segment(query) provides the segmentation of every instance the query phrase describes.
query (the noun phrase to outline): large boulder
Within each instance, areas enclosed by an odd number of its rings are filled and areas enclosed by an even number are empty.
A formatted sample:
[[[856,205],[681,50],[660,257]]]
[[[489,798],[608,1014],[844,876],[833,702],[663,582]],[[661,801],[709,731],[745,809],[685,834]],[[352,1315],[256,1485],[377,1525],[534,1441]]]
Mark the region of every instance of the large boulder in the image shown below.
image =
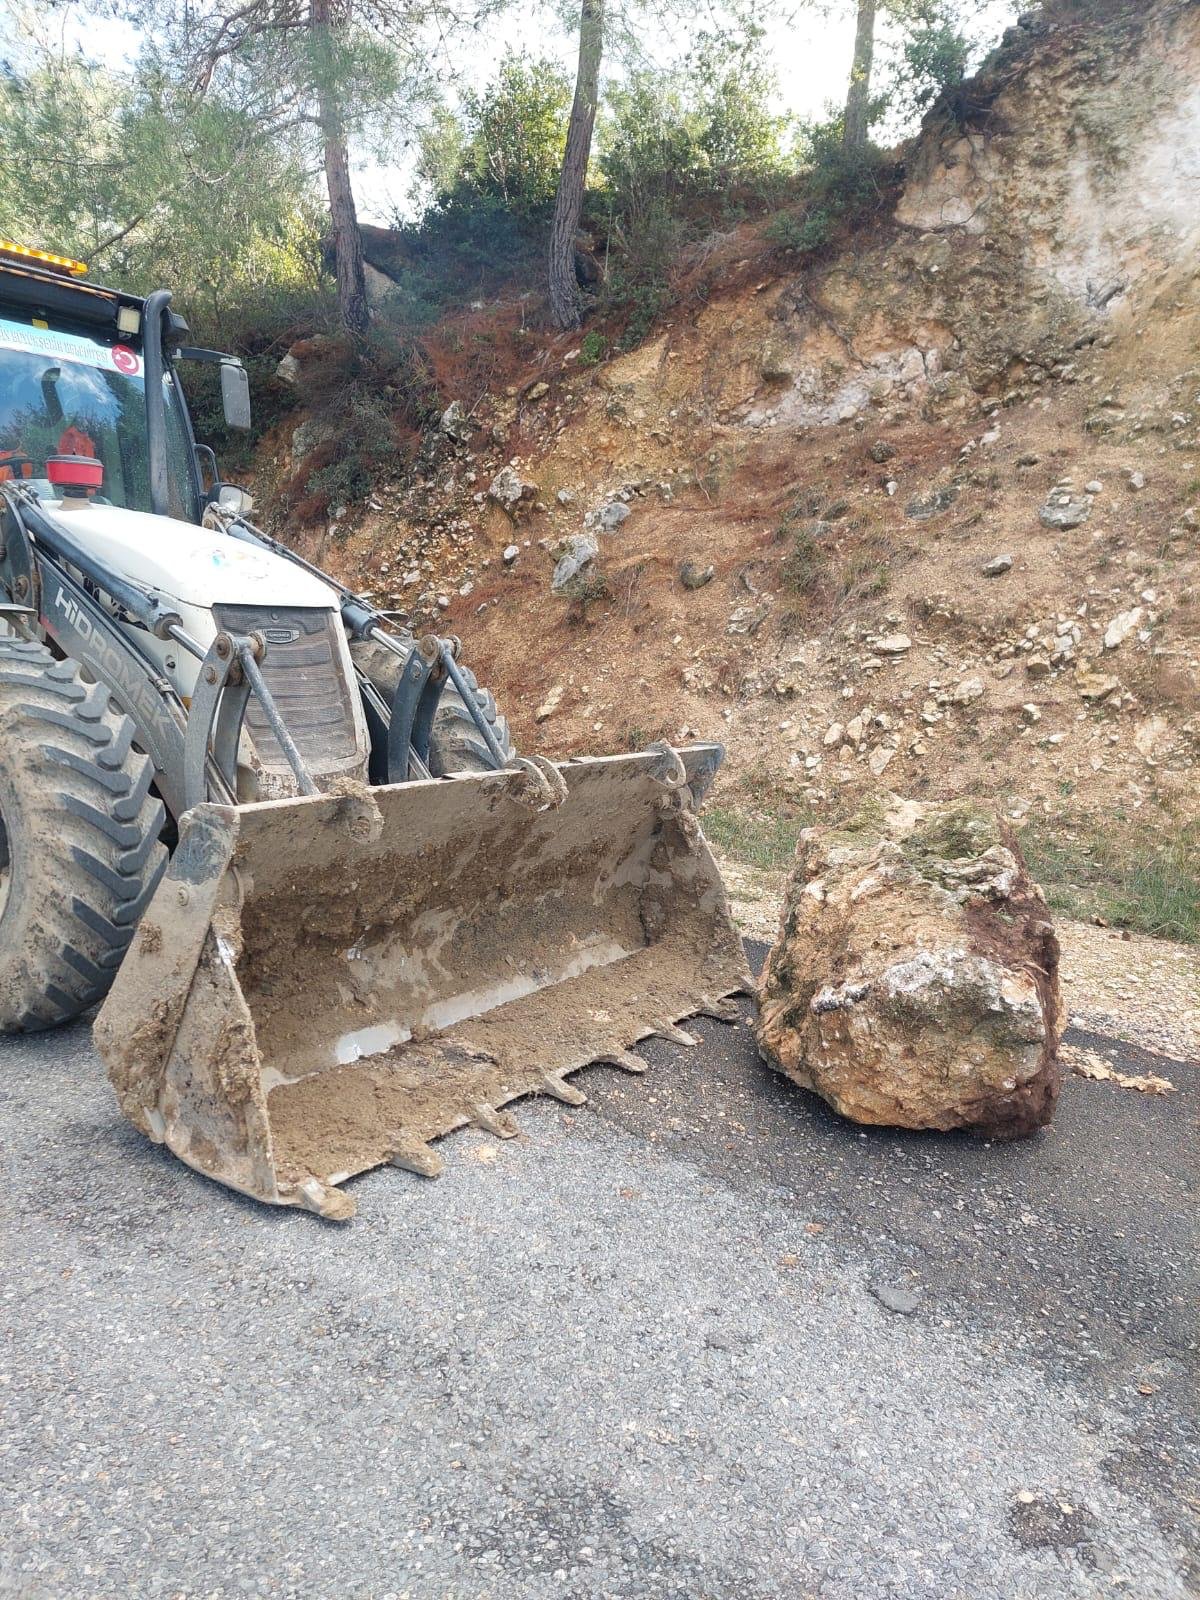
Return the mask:
[[[764,1059],[802,1086],[818,1093],[843,1115],[862,1123],[945,1130],[963,1128],[988,1138],[1021,1138],[1050,1122],[1059,1092],[1057,1048],[1061,1027],[1057,942],[1042,892],[1030,878],[1012,832],[991,810],[968,803],[923,804],[885,795],[842,830],[814,826],[802,832],[778,936],[762,977],[757,1037]]]

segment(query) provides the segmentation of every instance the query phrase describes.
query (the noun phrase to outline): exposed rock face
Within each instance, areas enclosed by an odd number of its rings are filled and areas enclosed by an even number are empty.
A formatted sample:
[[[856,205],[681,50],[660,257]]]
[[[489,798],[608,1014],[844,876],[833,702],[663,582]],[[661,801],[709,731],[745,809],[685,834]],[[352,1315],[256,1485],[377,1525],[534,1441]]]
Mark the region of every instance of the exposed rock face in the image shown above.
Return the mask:
[[[765,1059],[800,1085],[821,1094],[839,1113],[862,1123],[945,1130],[964,1128],[982,1136],[1007,1139],[1026,1135],[1050,1122],[1058,1095],[1057,1047],[1060,1030],[1057,943],[1041,891],[1029,878],[1015,840],[993,813],[964,802],[922,805],[888,796],[843,831],[813,827],[803,832],[777,941],[763,975],[757,1037]]]

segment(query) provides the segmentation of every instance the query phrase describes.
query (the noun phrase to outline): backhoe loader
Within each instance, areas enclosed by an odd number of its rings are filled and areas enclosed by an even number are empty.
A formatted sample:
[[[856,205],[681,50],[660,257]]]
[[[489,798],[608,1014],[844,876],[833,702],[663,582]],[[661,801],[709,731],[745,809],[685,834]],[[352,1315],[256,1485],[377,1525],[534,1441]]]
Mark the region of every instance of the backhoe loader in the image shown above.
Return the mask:
[[[381,1163],[436,1176],[441,1135],[470,1124],[506,1138],[516,1130],[505,1104],[533,1092],[583,1102],[567,1075],[596,1060],[640,1073],[636,1042],[652,1034],[691,1043],[678,1021],[701,1011],[724,1017],[749,974],[696,810],[723,754],[715,743],[557,762],[518,756],[491,694],[477,685],[454,638],[414,635],[251,523],[249,495],[220,479],[213,451],[195,441],[179,373],[189,361],[216,366],[228,425],[249,426],[248,376],[236,358],[194,347],[166,289],[141,297],[89,283],[81,264],[13,243],[0,244],[0,1033],[21,1033],[66,1023],[102,1001],[94,1036],[125,1116],[199,1172],[262,1200],[342,1220],[355,1212],[345,1181]]]

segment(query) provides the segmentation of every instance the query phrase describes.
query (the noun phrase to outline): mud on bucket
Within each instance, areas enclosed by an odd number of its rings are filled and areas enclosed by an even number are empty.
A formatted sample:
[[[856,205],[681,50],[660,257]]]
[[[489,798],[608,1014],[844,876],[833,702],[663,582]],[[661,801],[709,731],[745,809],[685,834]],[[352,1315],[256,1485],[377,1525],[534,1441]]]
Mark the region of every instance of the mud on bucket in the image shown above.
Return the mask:
[[[689,1042],[675,1022],[698,1011],[729,1015],[722,999],[751,981],[718,874],[694,813],[720,758],[720,746],[700,746],[422,782],[241,807],[199,806],[183,817],[178,847],[96,1024],[96,1039],[127,1117],[197,1170],[269,1203],[302,1206],[339,1220],[354,1214],[354,1201],[336,1186],[358,1173],[388,1162],[434,1176],[443,1166],[430,1141],[472,1122],[504,1137],[516,1130],[503,1105],[530,1092],[583,1100],[565,1076],[595,1060],[643,1070],[631,1046],[653,1032]]]

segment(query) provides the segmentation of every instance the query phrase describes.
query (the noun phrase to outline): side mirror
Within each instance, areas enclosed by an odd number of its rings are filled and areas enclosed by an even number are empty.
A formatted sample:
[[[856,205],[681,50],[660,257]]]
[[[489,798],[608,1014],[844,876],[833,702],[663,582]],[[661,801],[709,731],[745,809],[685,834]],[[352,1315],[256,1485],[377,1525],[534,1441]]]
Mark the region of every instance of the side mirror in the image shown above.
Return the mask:
[[[223,411],[226,424],[233,429],[246,430],[251,427],[251,416],[248,375],[240,363],[223,359],[220,364]]]
[[[229,483],[221,483],[215,487],[215,495],[210,496],[220,510],[234,516],[246,516],[253,508],[253,499],[249,492],[239,486]]]

